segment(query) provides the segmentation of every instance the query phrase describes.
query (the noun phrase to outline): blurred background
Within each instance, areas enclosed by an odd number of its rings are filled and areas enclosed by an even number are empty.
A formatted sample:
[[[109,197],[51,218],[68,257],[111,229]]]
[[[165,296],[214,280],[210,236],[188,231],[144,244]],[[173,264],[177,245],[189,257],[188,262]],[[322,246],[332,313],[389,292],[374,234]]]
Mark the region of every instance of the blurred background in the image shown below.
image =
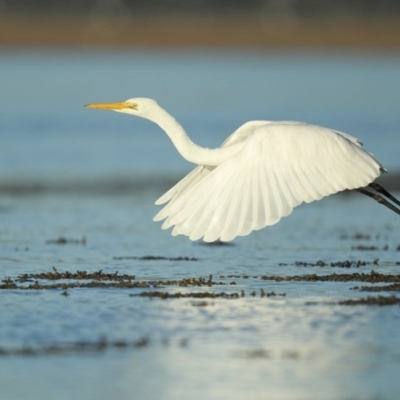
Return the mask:
[[[269,47],[294,46],[321,47],[325,46],[375,48],[399,48],[399,24],[400,2],[396,0],[384,0],[378,1],[362,0],[179,0],[75,0],[64,2],[54,0],[0,0],[1,25],[0,30],[0,44],[9,46],[18,45],[64,45],[82,46],[91,45],[182,46],[230,46]]]

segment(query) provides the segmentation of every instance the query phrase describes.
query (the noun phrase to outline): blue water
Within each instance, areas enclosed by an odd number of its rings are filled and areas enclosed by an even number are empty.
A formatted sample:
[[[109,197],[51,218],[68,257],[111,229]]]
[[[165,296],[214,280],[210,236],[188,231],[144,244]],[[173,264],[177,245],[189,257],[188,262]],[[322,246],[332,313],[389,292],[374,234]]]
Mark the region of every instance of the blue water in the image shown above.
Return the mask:
[[[327,126],[358,136],[389,170],[399,171],[398,143],[400,76],[400,57],[394,54],[344,53],[197,51],[144,51],[105,52],[95,51],[0,51],[0,144],[0,279],[26,273],[86,270],[135,274],[137,280],[168,280],[212,276],[225,285],[202,288],[166,287],[158,290],[172,292],[208,291],[246,294],[238,299],[206,299],[203,305],[190,298],[163,300],[128,296],[143,289],[68,289],[69,297],[61,296],[61,290],[0,290],[0,348],[7,350],[96,341],[100,339],[134,341],[146,336],[150,344],[141,348],[111,349],[101,352],[0,356],[0,397],[6,399],[201,399],[395,399],[400,388],[398,373],[400,365],[400,306],[343,306],[337,302],[380,294],[386,296],[397,292],[369,293],[349,289],[372,284],[360,282],[279,282],[262,280],[260,276],[375,272],[399,275],[399,218],[363,195],[335,196],[301,207],[279,224],[235,241],[232,246],[206,246],[165,232],[151,219],[158,209],[153,203],[173,182],[192,168],[178,156],[167,137],[149,122],[118,114],[83,109],[85,103],[122,100],[140,96],[152,97],[173,114],[200,145],[218,146],[238,125],[250,119],[296,119]],[[361,260],[371,263],[378,258],[380,262],[351,269],[297,266],[294,262]],[[171,257],[196,257],[197,261],[127,259],[148,255]],[[86,238],[86,244],[57,245],[46,242],[61,237],[76,239]],[[113,192],[107,185],[115,180],[142,184]],[[44,185],[46,191],[10,191],[10,184],[24,189],[31,185]],[[259,297],[260,290],[286,295],[265,298]],[[359,245],[376,247],[370,251],[354,250]]]
[[[155,52],[145,51],[101,52],[88,50],[80,52],[19,52],[3,50],[0,54],[1,117],[0,122],[0,163],[1,179],[16,178],[55,179],[130,175],[135,178],[140,174],[179,173],[189,170],[189,166],[177,156],[168,139],[157,127],[149,122],[130,117],[84,109],[83,105],[92,102],[124,100],[133,97],[152,97],[175,116],[200,145],[217,146],[242,123],[252,119],[285,120],[298,120],[331,127],[361,138],[387,168],[392,169],[400,166],[396,143],[399,123],[400,57],[395,55],[289,52]]]

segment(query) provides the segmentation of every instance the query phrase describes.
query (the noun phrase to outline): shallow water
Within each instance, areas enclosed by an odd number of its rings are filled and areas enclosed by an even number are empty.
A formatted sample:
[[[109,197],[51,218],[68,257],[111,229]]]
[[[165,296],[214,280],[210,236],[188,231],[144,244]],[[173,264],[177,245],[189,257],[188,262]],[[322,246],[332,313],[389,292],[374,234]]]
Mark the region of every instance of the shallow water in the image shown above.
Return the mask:
[[[2,189],[0,199],[0,279],[15,278],[24,273],[94,271],[135,275],[135,282],[164,281],[162,287],[121,289],[92,287],[45,290],[0,289],[0,385],[2,398],[81,399],[156,399],[245,398],[260,399],[394,399],[400,388],[397,377],[400,365],[400,305],[343,305],[344,300],[396,295],[397,291],[363,292],[353,287],[385,285],[357,280],[308,281],[264,280],[263,276],[323,275],[363,273],[400,274],[398,217],[362,195],[333,196],[299,208],[280,223],[224,246],[193,243],[183,237],[172,237],[151,220],[158,208],[152,204],[172,182],[191,168],[178,158],[166,139],[149,123],[122,116],[81,109],[82,103],[118,100],[138,95],[155,97],[178,118],[202,145],[216,145],[241,122],[264,115],[271,119],[300,119],[334,127],[361,137],[387,167],[398,170],[396,125],[400,122],[395,103],[398,94],[400,58],[390,55],[305,54],[277,53],[172,53],[138,51],[122,53],[19,53],[2,51],[2,65],[10,70],[0,80],[9,101],[1,100],[6,111],[0,120],[0,161]],[[188,294],[196,292],[237,294],[238,298],[187,297],[166,299],[131,296],[147,291]],[[221,286],[174,286],[167,281],[202,277],[207,281],[210,277]],[[109,184],[115,179],[139,183],[116,191]],[[366,262],[358,267],[329,266],[345,260]],[[316,263],[321,259],[327,266],[299,265],[295,262]],[[30,184],[43,185],[44,190],[31,191]],[[72,240],[65,244],[56,244],[60,237]],[[145,256],[162,256],[166,259],[140,259]],[[55,283],[39,278],[39,285]],[[19,191],[8,187],[19,183]]]
[[[342,300],[364,298],[370,295],[388,295],[394,292],[372,293],[349,290],[355,286],[372,286],[364,282],[278,282],[261,279],[266,275],[284,276],[314,274],[320,275],[376,272],[390,274],[399,274],[397,219],[360,196],[332,198],[302,207],[275,227],[258,232],[229,246],[209,246],[170,236],[151,221],[153,192],[140,195],[92,197],[88,196],[29,196],[25,198],[2,198],[2,204],[10,207],[2,215],[3,224],[1,230],[2,276],[14,278],[23,273],[82,270],[135,275],[137,281],[172,280],[213,276],[223,286],[146,288],[142,289],[93,288],[68,289],[69,296],[61,296],[62,290],[4,290],[0,292],[2,307],[1,347],[7,351],[30,347],[39,352],[34,356],[13,354],[0,357],[0,383],[6,398],[68,398],[74,397],[108,399],[112,392],[120,398],[240,398],[251,394],[250,398],[359,399],[391,398],[398,389],[400,315],[398,306],[348,306],[337,304]],[[146,337],[148,346],[86,351],[82,348],[55,354],[39,353],[45,346],[98,342],[102,338],[112,341],[134,342]],[[187,293],[198,292],[239,293],[238,299],[208,298],[153,299],[129,296],[148,290]],[[292,265],[297,261],[316,262],[321,260],[327,263],[348,260],[362,260],[372,264],[351,268]],[[148,255],[197,258],[193,261],[131,259]],[[45,242],[60,236],[72,239],[86,238],[86,243],[57,244]],[[351,250],[361,244],[378,248],[372,251]],[[268,293],[275,292],[278,296],[260,297],[261,289]],[[369,234],[371,239],[356,239],[358,233]]]

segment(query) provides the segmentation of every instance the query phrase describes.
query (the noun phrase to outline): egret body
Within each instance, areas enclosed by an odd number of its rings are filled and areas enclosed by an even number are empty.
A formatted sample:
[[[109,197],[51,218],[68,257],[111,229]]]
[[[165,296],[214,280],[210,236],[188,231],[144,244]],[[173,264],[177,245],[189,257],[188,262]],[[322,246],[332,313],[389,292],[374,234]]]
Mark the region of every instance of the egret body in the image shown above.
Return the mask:
[[[165,220],[161,228],[166,229],[173,226],[172,235],[186,234],[192,241],[202,238],[207,242],[227,241],[277,223],[281,218],[290,215],[294,207],[304,202],[308,203],[340,191],[354,189],[373,198],[400,215],[400,210],[381,196],[366,189],[366,185],[382,194],[399,206],[400,202],[379,185],[373,182],[380,174],[386,171],[372,155],[363,149],[361,141],[345,133],[322,127],[300,122],[288,121],[251,121],[244,124],[231,134],[219,148],[211,149],[198,146],[191,140],[178,122],[152,99],[142,98],[133,98],[123,102],[88,104],[88,108],[111,110],[145,118],[159,125],[165,132],[183,158],[198,166],[155,202],[159,205],[167,203],[155,217],[154,221]]]

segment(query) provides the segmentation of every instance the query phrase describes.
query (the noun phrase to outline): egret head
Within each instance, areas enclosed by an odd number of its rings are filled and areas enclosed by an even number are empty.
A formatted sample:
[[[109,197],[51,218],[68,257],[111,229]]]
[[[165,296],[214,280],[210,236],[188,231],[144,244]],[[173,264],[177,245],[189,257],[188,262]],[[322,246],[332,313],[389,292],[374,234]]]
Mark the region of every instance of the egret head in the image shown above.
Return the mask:
[[[85,105],[85,107],[95,109],[110,110],[123,113],[139,116],[145,118],[149,118],[152,112],[158,108],[159,108],[158,104],[154,100],[147,98],[132,98],[122,102],[108,103],[96,103]]]

